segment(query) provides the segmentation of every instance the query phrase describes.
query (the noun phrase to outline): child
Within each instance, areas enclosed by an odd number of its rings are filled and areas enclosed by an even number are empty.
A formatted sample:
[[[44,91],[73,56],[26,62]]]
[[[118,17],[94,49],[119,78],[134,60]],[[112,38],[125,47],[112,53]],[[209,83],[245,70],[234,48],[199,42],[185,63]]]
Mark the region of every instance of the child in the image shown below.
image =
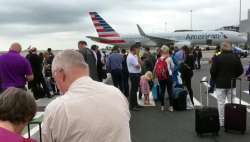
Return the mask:
[[[148,71],[144,74],[146,75],[142,75],[140,81],[140,85],[141,93],[144,94],[145,97],[144,102],[145,105],[150,105],[149,98],[150,90],[149,81],[153,80],[152,79],[152,72],[150,71]]]

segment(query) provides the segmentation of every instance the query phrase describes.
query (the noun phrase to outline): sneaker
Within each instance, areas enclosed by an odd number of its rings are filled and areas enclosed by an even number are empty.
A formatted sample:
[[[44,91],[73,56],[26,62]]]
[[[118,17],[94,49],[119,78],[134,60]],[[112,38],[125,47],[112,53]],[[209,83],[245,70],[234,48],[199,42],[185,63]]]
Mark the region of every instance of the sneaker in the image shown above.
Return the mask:
[[[161,106],[161,111],[164,111],[165,110],[164,106]]]
[[[173,112],[174,111],[172,106],[171,106],[167,109],[171,112]]]

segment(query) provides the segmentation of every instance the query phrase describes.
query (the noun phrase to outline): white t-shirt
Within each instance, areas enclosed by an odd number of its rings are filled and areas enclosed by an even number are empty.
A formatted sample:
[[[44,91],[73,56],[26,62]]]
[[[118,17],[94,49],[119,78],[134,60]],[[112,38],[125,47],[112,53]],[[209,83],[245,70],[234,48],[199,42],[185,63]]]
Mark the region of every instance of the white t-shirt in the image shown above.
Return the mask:
[[[89,77],[82,77],[75,81],[74,81],[66,93],[62,96],[51,102],[46,108],[42,125],[42,135],[43,141],[48,142],[131,142],[130,133],[129,120],[130,122],[130,113],[128,107],[128,103],[126,99],[122,93],[116,88],[112,86],[105,85],[104,83],[94,81]]]
[[[141,73],[141,65],[139,68],[137,67],[136,66],[140,65],[138,61],[138,59],[137,55],[132,55],[134,54],[129,53],[127,57],[127,65],[129,73]]]

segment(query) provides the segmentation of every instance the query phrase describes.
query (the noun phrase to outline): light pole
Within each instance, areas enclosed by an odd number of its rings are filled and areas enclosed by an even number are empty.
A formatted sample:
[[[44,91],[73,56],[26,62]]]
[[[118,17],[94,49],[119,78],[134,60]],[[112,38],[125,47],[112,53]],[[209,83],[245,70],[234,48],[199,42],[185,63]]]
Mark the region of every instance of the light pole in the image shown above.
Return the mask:
[[[190,10],[190,28],[192,31],[192,10]]]
[[[240,27],[241,19],[241,0],[240,0],[239,11],[239,25]]]

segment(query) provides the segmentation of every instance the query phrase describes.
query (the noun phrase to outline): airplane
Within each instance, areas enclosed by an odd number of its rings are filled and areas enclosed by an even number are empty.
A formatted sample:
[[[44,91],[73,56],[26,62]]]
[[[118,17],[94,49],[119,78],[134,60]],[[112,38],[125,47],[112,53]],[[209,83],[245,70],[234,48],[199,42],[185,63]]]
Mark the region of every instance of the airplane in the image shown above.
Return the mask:
[[[85,36],[94,41],[101,43],[113,45],[117,45],[121,47],[129,47],[134,44],[139,43],[144,47],[160,47],[163,45],[173,45],[176,47],[181,47],[185,45],[189,47],[196,45],[217,45],[222,43],[226,39],[233,44],[239,44],[247,42],[247,38],[244,34],[232,31],[199,31],[185,30],[181,30],[169,33],[162,33],[146,34],[138,24],[137,27],[140,35],[136,34],[126,35],[121,35],[112,28],[97,12],[89,12],[93,23],[98,34],[98,37],[90,36]]]

